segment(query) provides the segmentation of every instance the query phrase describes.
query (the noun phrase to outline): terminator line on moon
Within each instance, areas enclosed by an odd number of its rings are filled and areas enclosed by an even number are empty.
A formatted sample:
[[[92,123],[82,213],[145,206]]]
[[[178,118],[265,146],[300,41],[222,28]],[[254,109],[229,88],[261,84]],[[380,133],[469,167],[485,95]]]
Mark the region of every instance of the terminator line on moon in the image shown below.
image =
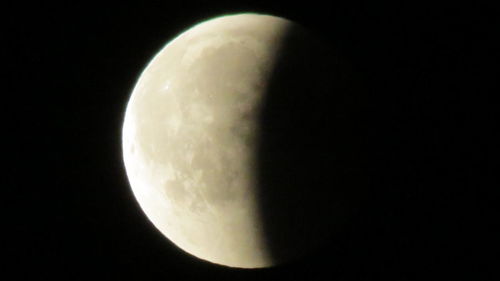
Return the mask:
[[[135,197],[146,215],[158,230],[181,249],[203,260],[232,267],[249,268],[269,267],[283,262],[273,257],[266,239],[258,208],[256,161],[256,146],[259,129],[258,117],[264,97],[269,79],[283,38],[287,30],[295,24],[288,20],[273,16],[253,14],[239,14],[211,19],[194,26],[177,37],[165,46],[144,69],[134,89],[127,106],[123,127],[123,157],[128,178]]]

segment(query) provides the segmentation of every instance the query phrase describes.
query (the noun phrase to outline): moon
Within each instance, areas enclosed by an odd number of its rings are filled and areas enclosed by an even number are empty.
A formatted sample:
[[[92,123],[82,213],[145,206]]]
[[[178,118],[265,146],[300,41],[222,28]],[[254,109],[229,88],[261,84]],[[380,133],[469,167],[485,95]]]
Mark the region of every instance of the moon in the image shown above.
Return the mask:
[[[324,200],[306,190],[316,183],[313,178],[304,186],[280,193],[271,193],[280,188],[287,189],[287,181],[266,180],[266,174],[287,165],[284,160],[262,165],[262,155],[274,155],[276,151],[292,151],[284,145],[265,145],[262,140],[271,133],[286,130],[270,126],[278,122],[266,122],[265,112],[277,112],[282,115],[288,113],[268,107],[276,95],[273,90],[289,93],[288,103],[293,102],[292,88],[304,89],[303,96],[309,91],[317,93],[330,88],[326,76],[331,65],[320,62],[321,67],[309,68],[300,65],[315,60],[326,61],[328,57],[318,55],[322,49],[317,41],[301,27],[289,20],[274,16],[248,13],[217,17],[200,23],[180,34],[157,53],[141,74],[127,104],[122,131],[122,145],[125,168],[134,196],[147,217],[162,234],[182,250],[196,257],[215,264],[241,268],[257,268],[268,267],[282,263],[326,239],[331,229],[321,217],[331,213],[330,205],[336,205],[334,200]],[[277,63],[291,57],[297,62],[278,70]],[[290,178],[303,172],[283,170],[275,174]],[[295,79],[279,78],[290,72],[299,72]],[[299,151],[297,160],[305,161]],[[276,255],[275,248],[285,249]],[[274,81],[282,81],[277,89]],[[280,196],[265,196],[266,192]],[[310,106],[305,102],[296,106]],[[289,143],[284,135],[282,143]],[[278,206],[272,210],[264,206]],[[290,37],[294,43],[289,46]]]

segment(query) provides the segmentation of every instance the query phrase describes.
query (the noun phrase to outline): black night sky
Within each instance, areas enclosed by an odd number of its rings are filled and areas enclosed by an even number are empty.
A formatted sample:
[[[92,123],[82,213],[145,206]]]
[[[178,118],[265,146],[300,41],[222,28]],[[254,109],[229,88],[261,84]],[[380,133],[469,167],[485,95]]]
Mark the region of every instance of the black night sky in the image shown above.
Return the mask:
[[[3,241],[4,266],[11,277],[3,280],[52,280],[56,279],[119,280],[319,280],[491,280],[498,263],[497,233],[492,231],[499,218],[493,209],[498,202],[498,125],[495,120],[498,106],[492,99],[497,77],[493,41],[498,29],[491,10],[478,4],[443,6],[427,5],[418,0],[407,4],[372,1],[368,4],[327,1],[266,1],[188,1],[123,2],[117,5],[70,1],[66,4],[5,4],[2,39],[5,86],[2,96],[5,149],[3,182],[6,217],[2,229],[7,236]],[[330,154],[340,155],[341,162],[332,162],[332,171],[352,171],[351,175],[364,184],[361,207],[339,235],[328,244],[296,262],[274,268],[255,270],[229,269],[204,262],[185,254],[162,236],[144,216],[133,196],[126,178],[121,155],[121,128],[126,102],[140,73],[154,54],[175,36],[197,22],[219,15],[238,12],[266,13],[291,19],[309,29],[332,48],[350,67],[345,69],[351,84],[342,129],[346,139],[332,140]],[[321,100],[322,105],[333,104],[337,99],[333,94]],[[315,110],[311,107],[302,109],[305,117]],[[335,144],[349,142],[337,149]]]

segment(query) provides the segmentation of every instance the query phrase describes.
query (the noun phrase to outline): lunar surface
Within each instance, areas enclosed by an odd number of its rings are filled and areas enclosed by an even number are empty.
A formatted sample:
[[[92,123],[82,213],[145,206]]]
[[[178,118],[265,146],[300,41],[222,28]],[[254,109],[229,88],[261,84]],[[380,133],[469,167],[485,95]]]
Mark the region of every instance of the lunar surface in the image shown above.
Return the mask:
[[[253,14],[239,14],[211,19],[194,26],[171,41],[154,57],[141,74],[127,105],[123,127],[123,154],[126,171],[134,194],[145,214],[159,231],[182,250],[201,259],[214,263],[232,267],[255,268],[272,266],[282,261],[273,255],[260,208],[259,175],[258,143],[261,136],[261,115],[266,95],[273,95],[269,90],[269,84],[288,32],[295,24],[288,20],[273,16]],[[281,235],[286,236],[298,233],[296,229],[284,227]],[[326,215],[319,209],[313,216]],[[310,234],[298,235],[297,241]],[[318,229],[317,224],[305,228]],[[290,204],[289,208],[298,209]]]

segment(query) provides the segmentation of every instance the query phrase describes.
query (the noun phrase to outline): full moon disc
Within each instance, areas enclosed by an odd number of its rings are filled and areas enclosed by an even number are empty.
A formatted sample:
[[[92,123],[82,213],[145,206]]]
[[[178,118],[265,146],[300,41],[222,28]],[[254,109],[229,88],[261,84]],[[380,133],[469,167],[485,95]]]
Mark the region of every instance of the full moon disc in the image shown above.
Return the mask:
[[[318,96],[329,92],[329,63],[320,44],[301,27],[288,20],[274,16],[253,14],[238,14],[211,19],[194,26],[171,41],[154,57],[141,74],[127,105],[123,127],[123,154],[126,171],[133,192],[144,213],[159,231],[182,250],[203,260],[232,267],[255,268],[272,266],[290,259],[325,240],[331,229],[327,220],[322,219],[332,211],[335,201],[321,193],[316,186],[322,184],[315,175],[304,176],[302,165],[325,165],[313,141],[307,144],[303,128],[309,125],[299,121],[312,118],[290,108],[311,107],[318,102]],[[301,132],[295,139],[287,133],[293,131]]]

